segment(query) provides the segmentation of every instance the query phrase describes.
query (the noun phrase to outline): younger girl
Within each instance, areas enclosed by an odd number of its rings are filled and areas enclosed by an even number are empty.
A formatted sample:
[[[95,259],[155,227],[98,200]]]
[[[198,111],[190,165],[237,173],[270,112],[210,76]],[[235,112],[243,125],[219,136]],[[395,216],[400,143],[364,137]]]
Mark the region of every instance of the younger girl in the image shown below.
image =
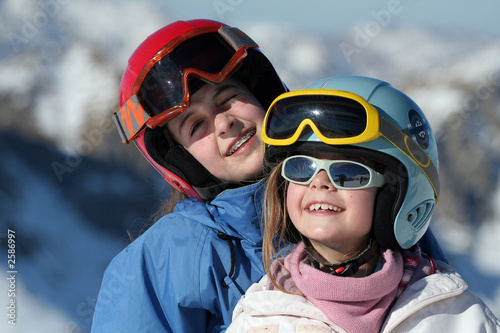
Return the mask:
[[[266,147],[265,160],[273,167],[266,188],[263,256],[267,276],[248,290],[235,309],[229,332],[480,332],[497,332],[500,327],[499,322],[482,301],[466,289],[467,285],[453,268],[422,253],[417,243],[427,229],[439,195],[438,158],[434,136],[422,111],[411,99],[385,82],[365,77],[337,77],[321,81],[304,90],[283,94],[273,102],[265,118],[262,133]],[[287,250],[282,244],[293,245],[285,258],[276,254]]]

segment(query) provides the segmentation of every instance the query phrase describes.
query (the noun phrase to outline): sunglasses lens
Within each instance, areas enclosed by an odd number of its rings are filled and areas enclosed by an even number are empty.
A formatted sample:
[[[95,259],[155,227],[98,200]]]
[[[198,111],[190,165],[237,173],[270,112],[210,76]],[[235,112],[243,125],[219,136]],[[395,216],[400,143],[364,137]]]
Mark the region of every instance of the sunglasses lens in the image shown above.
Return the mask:
[[[200,70],[209,74],[216,74],[221,72],[230,61],[235,52],[235,50],[217,34],[203,34],[189,39],[182,43],[156,63],[147,74],[140,88],[138,95],[139,99],[151,116],[159,114],[181,103],[185,93],[183,90],[183,75],[185,70],[189,68]]]
[[[283,166],[283,173],[285,177],[290,181],[300,183],[305,183],[310,181],[316,170],[317,165],[313,160],[303,157],[296,157],[288,160],[286,162]]]
[[[340,162],[330,165],[329,170],[331,176],[335,184],[339,188],[351,189],[360,188],[366,186],[370,181],[370,171],[361,165],[353,163],[347,162]]]
[[[327,167],[330,179],[332,179],[335,186],[340,189],[356,189],[364,187],[370,183],[370,171],[362,165],[353,162],[341,161],[331,161]],[[284,164],[282,170],[283,176],[289,181],[301,184],[308,184],[316,173],[318,168],[318,163],[312,158],[302,156],[298,156],[287,159]]]
[[[269,114],[266,131],[268,137],[274,139],[286,139],[292,137],[301,123],[305,119],[310,119],[316,126],[319,131],[327,138],[346,138],[358,136],[366,129],[367,123],[367,112],[361,104],[351,99],[338,96],[324,95],[302,95],[300,96],[295,96],[278,101],[273,107]]]

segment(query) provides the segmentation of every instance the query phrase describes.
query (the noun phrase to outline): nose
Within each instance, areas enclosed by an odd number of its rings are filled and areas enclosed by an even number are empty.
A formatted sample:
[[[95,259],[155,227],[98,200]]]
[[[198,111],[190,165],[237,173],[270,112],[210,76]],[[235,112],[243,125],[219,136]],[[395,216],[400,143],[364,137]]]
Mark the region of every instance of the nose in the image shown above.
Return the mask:
[[[216,113],[215,111],[214,122],[215,131],[217,136],[222,136],[228,133],[234,127],[235,123],[235,118],[227,112],[224,112],[218,111]]]
[[[310,188],[316,190],[322,190],[337,191],[338,189],[332,184],[328,175],[326,171],[322,170],[316,174],[310,184]]]

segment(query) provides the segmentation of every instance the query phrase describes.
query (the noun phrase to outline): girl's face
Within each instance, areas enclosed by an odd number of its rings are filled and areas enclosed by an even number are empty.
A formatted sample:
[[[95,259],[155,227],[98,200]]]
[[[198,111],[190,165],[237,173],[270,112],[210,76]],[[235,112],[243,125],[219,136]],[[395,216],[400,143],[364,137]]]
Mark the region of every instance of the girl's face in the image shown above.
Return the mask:
[[[261,130],[265,111],[258,101],[248,90],[245,86],[237,81],[229,79],[218,85],[206,84],[191,96],[191,105],[184,112],[167,123],[169,131],[176,141],[187,149],[208,171],[221,180],[228,181],[250,180],[261,174],[263,166],[263,144],[261,138]]]
[[[288,213],[293,224],[300,233],[309,239],[315,250],[327,260],[332,263],[342,261],[342,257],[359,251],[365,248],[369,240],[372,223],[375,198],[378,189],[374,187],[356,190],[339,190],[331,183],[325,170],[321,170],[308,185],[301,185],[290,182],[288,187],[286,201]],[[317,158],[334,160],[347,158],[338,154],[327,154],[328,158],[323,154]]]

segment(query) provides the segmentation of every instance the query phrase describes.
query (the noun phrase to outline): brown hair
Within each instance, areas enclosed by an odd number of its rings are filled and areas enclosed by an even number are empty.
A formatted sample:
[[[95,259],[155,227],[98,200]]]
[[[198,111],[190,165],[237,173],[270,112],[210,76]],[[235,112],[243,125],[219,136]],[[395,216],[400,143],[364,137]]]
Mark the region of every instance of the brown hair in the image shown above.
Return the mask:
[[[264,196],[263,211],[264,231],[262,252],[263,262],[266,273],[274,286],[285,293],[289,293],[280,286],[276,280],[276,278],[271,270],[271,266],[275,259],[284,258],[283,254],[279,254],[282,250],[286,250],[300,241],[300,235],[291,222],[288,216],[286,204],[286,193],[289,182],[282,178],[281,173],[282,162],[273,168],[269,175],[266,185]],[[287,270],[279,259],[277,263]]]

